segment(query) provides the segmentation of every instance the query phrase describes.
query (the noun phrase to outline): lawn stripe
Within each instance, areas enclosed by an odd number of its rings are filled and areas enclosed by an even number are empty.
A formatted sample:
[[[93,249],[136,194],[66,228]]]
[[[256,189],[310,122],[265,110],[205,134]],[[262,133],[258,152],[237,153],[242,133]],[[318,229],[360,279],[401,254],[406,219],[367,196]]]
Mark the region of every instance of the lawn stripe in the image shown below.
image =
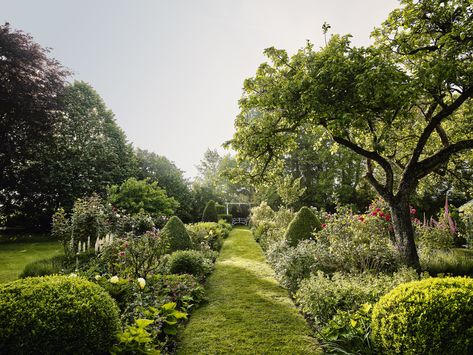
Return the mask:
[[[309,354],[322,353],[318,349],[309,327],[288,296],[287,291],[280,286],[275,279],[273,271],[267,263],[259,246],[254,240],[250,231],[243,229],[234,229],[225,241],[214,272],[210,277],[207,284],[208,303],[194,312],[189,323],[180,336],[179,354]]]

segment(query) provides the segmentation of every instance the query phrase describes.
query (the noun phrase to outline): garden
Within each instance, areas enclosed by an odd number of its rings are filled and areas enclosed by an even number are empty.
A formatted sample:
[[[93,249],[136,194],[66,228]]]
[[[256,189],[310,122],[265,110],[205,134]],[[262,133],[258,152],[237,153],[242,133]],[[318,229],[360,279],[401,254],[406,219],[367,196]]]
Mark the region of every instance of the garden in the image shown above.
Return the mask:
[[[229,153],[208,149],[197,167],[198,175],[191,179],[167,157],[133,146],[100,95],[86,81],[69,81],[72,74],[30,35],[5,23],[0,30],[0,354],[438,354],[467,355],[473,352],[473,7],[471,1],[403,0],[371,34],[372,45],[353,46],[351,35],[332,34],[329,23],[322,23],[323,45],[318,49],[311,41],[294,53],[272,47],[263,50],[267,60],[244,82],[232,138],[223,144]]]

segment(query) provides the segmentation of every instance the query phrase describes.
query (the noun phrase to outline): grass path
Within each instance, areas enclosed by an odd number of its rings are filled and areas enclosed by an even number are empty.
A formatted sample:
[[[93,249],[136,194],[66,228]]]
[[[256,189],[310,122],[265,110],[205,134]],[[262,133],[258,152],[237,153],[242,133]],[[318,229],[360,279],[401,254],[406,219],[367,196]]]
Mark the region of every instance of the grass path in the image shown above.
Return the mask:
[[[178,354],[309,354],[320,353],[308,326],[289,298],[287,291],[278,284],[270,267],[266,262],[259,245],[254,241],[250,231],[243,229],[234,229],[225,241],[214,272],[209,278],[207,286],[208,303],[196,310],[181,336]]]

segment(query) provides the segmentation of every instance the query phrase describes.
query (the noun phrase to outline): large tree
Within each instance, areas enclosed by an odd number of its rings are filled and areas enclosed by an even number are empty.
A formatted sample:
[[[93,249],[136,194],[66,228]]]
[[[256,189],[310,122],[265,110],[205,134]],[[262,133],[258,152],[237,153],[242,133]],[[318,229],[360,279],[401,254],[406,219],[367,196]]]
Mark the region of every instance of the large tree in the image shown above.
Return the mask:
[[[255,77],[244,82],[244,95],[240,102],[241,112],[236,120],[237,131],[231,144],[243,158],[251,162],[253,176],[264,174],[275,157],[282,156],[293,145],[299,129],[311,130],[318,126],[324,127],[335,142],[348,148],[366,160],[366,178],[374,188],[390,205],[397,245],[406,264],[419,268],[419,264],[410,214],[410,200],[421,179],[434,172],[443,170],[451,157],[473,147],[472,97],[473,93],[473,8],[471,1],[403,0],[401,8],[392,12],[386,22],[373,33],[375,44],[365,48],[356,48],[350,45],[349,36],[333,36],[324,48],[315,51],[311,43],[290,58],[285,51],[272,48],[265,51],[271,62],[260,65]]]
[[[8,24],[0,26],[0,207],[8,217],[16,216],[22,211],[29,211],[30,216],[41,215],[49,203],[50,197],[42,188],[48,183],[48,169],[43,163],[43,157],[51,150],[51,139],[56,124],[60,118],[60,103],[58,98],[63,91],[65,80],[69,74],[56,60],[49,58],[48,50],[33,42],[32,37],[20,31],[12,30]]]

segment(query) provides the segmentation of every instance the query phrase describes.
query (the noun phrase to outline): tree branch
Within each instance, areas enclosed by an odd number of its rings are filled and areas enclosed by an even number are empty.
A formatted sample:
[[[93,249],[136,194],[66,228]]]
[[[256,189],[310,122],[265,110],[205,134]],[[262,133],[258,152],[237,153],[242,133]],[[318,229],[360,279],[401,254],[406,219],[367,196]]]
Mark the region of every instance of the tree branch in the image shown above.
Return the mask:
[[[473,149],[473,138],[468,140],[464,140],[451,145],[439,151],[432,156],[421,161],[417,164],[416,175],[419,180],[424,177],[438,168],[443,164],[447,162],[453,154],[469,149]]]
[[[382,167],[385,172],[386,178],[385,186],[383,188],[388,191],[392,193],[393,185],[393,171],[391,166],[389,162],[383,157],[376,152],[372,151],[365,150],[365,149],[346,139],[341,137],[332,135],[333,140],[338,143],[352,150],[356,153],[363,156],[369,160],[375,161]],[[367,176],[368,180],[370,178]]]

